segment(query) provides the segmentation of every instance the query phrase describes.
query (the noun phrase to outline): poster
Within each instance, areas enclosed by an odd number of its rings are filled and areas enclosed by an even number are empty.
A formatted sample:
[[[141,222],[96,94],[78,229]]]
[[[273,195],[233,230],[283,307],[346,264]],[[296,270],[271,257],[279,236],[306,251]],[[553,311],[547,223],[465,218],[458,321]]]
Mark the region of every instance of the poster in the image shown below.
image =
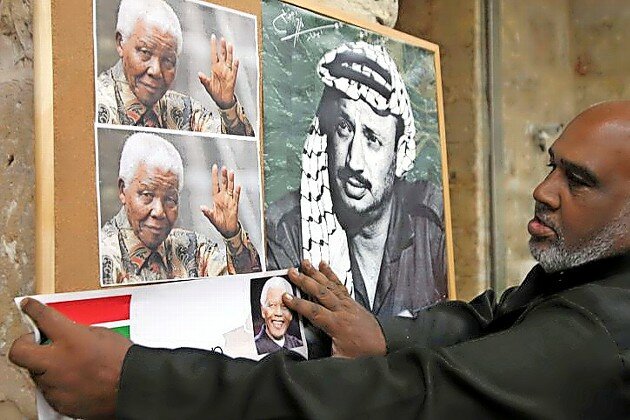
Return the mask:
[[[259,159],[259,80],[256,17],[200,1],[124,0],[116,1],[94,0],[95,137],[99,232],[100,285],[104,287],[264,271],[261,177]]]
[[[243,357],[256,360],[283,348],[308,358],[308,351],[301,318],[275,300],[277,295],[289,290],[294,296],[300,296],[299,290],[288,283],[286,270],[272,272],[233,276],[228,279],[221,277],[170,283],[34,296],[32,297],[52,307],[77,323],[108,328],[130,339],[136,344],[152,347],[167,348],[191,347],[222,353],[232,357]],[[282,317],[272,314],[276,312],[284,313],[283,317],[290,320],[286,323],[269,320],[268,325],[274,323],[280,327],[260,333],[260,322],[255,319],[265,318],[265,311],[272,312],[271,318]],[[38,412],[41,419],[63,418],[51,409],[40,394],[38,398]],[[23,297],[14,299],[18,308]]]
[[[454,295],[449,283],[448,245],[450,233],[445,202],[448,193],[444,139],[441,133],[441,99],[437,46],[384,28],[366,29],[277,0],[263,0],[264,131],[265,135],[264,160],[267,246],[267,265],[270,269],[294,266],[304,257],[316,264],[323,259],[329,263],[355,299],[377,316],[412,316],[415,311]]]

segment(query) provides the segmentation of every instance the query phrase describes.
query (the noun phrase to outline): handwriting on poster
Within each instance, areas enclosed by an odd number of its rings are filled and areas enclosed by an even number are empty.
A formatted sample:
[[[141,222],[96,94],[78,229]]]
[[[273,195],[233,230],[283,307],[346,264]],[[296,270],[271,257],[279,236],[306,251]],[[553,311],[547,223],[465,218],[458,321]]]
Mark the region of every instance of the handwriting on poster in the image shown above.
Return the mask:
[[[296,46],[299,39],[303,38],[309,41],[321,37],[324,31],[329,30],[339,29],[342,25],[339,21],[331,24],[323,25],[312,28],[306,28],[302,17],[298,12],[290,10],[283,10],[272,22],[273,28],[277,34],[281,36],[281,41],[293,41],[294,47]]]

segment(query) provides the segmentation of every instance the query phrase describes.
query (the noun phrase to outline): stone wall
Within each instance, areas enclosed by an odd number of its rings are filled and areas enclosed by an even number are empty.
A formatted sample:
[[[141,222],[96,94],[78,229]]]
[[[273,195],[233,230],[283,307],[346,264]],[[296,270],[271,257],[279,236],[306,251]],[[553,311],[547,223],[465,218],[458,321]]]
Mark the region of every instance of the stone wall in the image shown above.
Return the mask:
[[[500,105],[503,148],[502,165],[498,173],[502,199],[498,206],[503,223],[504,261],[497,261],[498,264],[505,264],[505,278],[499,288],[519,283],[534,264],[527,245],[529,236],[525,226],[533,216],[533,206],[532,191],[547,173],[548,154],[533,139],[534,132],[544,127],[564,123],[574,114],[574,95],[570,62],[570,30],[568,18],[569,0],[533,0],[528,2],[513,1],[501,2],[499,43],[501,64],[499,68],[498,84],[501,100]]]
[[[486,104],[483,81],[483,59],[481,2],[453,0],[400,0],[399,21],[395,28],[435,43],[440,46],[445,115],[445,121],[454,245],[455,267],[458,299],[470,299],[489,286],[487,270],[488,247],[487,172],[486,153],[487,147]]]
[[[0,395],[0,419],[32,418],[36,416],[32,384],[27,374],[11,365],[5,357],[13,340],[24,332],[19,315],[12,300],[15,296],[33,293],[34,283],[34,206],[33,77],[33,55],[31,5],[30,0],[1,0],[0,5],[0,177],[3,187],[0,191]]]
[[[630,67],[630,57],[626,51],[630,38],[630,10],[624,0],[533,0],[526,2],[510,0],[501,2],[499,43],[501,47],[500,89],[502,118],[502,136],[504,155],[501,184],[503,191],[502,210],[506,260],[498,262],[505,265],[506,279],[503,288],[518,283],[535,262],[530,255],[527,244],[529,236],[526,230],[526,224],[533,216],[532,190],[547,174],[548,151],[540,149],[533,137],[538,130],[569,122],[572,117],[591,104],[605,100],[629,98],[628,71]],[[552,137],[545,146],[551,145]]]

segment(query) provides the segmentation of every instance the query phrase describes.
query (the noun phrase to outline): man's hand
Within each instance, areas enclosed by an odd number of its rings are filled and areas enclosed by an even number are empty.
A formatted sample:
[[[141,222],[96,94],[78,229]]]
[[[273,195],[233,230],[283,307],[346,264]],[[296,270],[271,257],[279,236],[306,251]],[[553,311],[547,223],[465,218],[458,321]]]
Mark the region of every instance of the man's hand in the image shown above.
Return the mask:
[[[61,413],[73,417],[81,418],[113,416],[115,412],[117,393],[123,360],[132,342],[118,334],[104,328],[83,326],[72,322],[55,310],[33,299],[26,298],[22,303],[22,310],[32,318],[39,328],[52,342],[43,346],[34,342],[33,333],[23,335],[14,342],[9,354],[9,359],[14,363],[29,370],[31,376],[53,409]]]
[[[301,265],[303,273],[299,273],[295,268],[289,269],[289,279],[302,290],[316,299],[320,304],[295,297],[285,293],[283,299],[285,305],[308,319],[332,338],[332,356],[353,358],[363,356],[386,355],[386,343],[380,326],[375,317],[349,295],[346,288],[338,279],[329,266],[322,261],[319,266],[320,271],[314,268],[309,261],[304,260]]]
[[[205,206],[201,206],[201,210],[205,216],[215,227],[224,238],[231,238],[238,234],[239,230],[238,211],[238,206],[240,197],[241,187],[234,185],[234,171],[228,171],[226,167],[222,167],[220,175],[216,163],[212,168],[212,190],[213,204],[212,208]]]
[[[232,107],[236,100],[234,94],[239,65],[239,60],[233,58],[233,52],[234,48],[232,44],[226,42],[222,37],[219,48],[217,48],[217,43],[216,36],[213,34],[211,38],[211,74],[208,78],[203,72],[199,72],[198,76],[200,81],[208,93],[220,109],[227,109]]]

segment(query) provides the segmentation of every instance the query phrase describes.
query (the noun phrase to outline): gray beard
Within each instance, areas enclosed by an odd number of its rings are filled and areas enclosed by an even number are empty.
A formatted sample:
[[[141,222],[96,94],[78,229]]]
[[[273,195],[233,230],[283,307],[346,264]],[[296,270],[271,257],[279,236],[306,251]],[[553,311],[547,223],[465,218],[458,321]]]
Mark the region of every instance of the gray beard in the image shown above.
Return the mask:
[[[620,252],[613,248],[617,240],[628,234],[628,224],[626,220],[626,208],[621,215],[600,231],[594,236],[575,247],[567,247],[562,232],[558,231],[558,238],[545,249],[538,248],[536,239],[531,238],[529,242],[529,246],[531,254],[539,263],[544,270],[549,273],[561,271],[587,263],[596,260],[612,256]]]

